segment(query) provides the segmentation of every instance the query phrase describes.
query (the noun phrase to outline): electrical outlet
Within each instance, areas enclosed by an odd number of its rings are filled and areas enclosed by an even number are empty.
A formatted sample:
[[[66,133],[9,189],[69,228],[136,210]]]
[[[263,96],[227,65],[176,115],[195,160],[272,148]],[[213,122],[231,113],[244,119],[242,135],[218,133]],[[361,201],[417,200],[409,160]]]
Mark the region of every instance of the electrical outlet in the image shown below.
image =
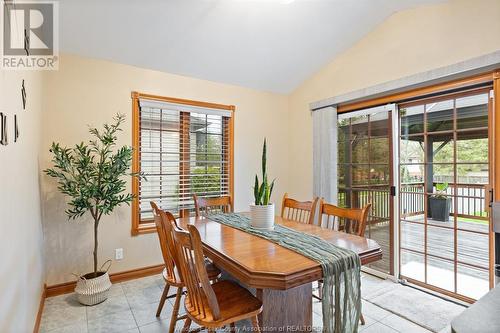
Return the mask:
[[[123,248],[117,248],[119,249],[115,249],[115,259],[118,260],[122,260],[123,258]]]

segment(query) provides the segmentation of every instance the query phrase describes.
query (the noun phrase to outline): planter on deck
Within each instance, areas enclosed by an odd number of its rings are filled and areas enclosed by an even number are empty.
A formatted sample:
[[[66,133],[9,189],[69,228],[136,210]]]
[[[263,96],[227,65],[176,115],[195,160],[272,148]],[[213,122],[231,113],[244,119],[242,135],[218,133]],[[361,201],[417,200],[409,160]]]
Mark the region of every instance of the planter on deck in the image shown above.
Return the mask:
[[[450,213],[451,207],[451,198],[443,198],[429,197],[429,211],[430,217],[434,220],[446,222],[450,221],[449,220]]]

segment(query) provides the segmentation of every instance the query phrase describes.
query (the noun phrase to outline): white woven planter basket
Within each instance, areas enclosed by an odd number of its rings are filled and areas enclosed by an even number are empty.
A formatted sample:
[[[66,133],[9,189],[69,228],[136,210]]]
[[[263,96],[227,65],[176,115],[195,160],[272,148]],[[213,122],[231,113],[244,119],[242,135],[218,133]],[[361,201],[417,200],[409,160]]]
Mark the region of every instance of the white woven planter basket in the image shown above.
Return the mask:
[[[275,213],[274,204],[270,204],[268,205],[250,205],[251,219],[251,224],[254,228],[270,230],[274,229]]]
[[[82,276],[77,280],[75,291],[77,298],[79,302],[85,305],[95,305],[104,301],[108,298],[109,291],[112,285],[107,270],[103,274],[95,278],[87,279]]]

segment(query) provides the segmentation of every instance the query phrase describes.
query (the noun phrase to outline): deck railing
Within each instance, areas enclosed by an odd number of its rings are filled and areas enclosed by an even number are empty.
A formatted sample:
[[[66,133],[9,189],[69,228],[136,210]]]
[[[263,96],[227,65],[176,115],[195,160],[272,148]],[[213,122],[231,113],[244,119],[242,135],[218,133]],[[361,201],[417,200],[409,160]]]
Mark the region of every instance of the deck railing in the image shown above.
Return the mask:
[[[400,191],[400,210],[402,216],[412,216],[417,215],[424,214],[424,188],[425,190],[424,183],[405,183],[401,184]]]
[[[339,190],[338,203],[342,206],[362,207],[368,203],[372,203],[372,207],[369,219],[370,224],[375,224],[389,221],[390,213],[389,198],[390,194],[388,185],[363,185],[348,190],[341,188]],[[486,201],[487,190],[485,184],[474,184],[456,183],[457,197],[457,216],[460,217],[481,220],[488,220]],[[425,190],[424,183],[407,183],[401,184],[400,193],[400,209],[402,217],[407,217],[424,214],[425,196],[424,197]],[[450,182],[447,193],[452,199],[451,211],[450,215],[454,214],[455,205],[453,196],[455,189],[455,184]]]
[[[487,190],[485,184],[476,184],[456,183],[457,216],[460,217],[481,220],[488,220],[486,201]],[[401,185],[401,200],[400,205],[402,216],[408,216],[424,214],[424,183],[409,183]],[[455,206],[455,199],[454,195],[455,187],[455,183],[450,183],[446,192],[452,199],[451,211],[450,215],[454,214]],[[434,191],[437,183],[433,183]]]
[[[389,223],[390,219],[390,204],[389,206],[390,191],[388,185],[362,185],[348,190],[340,188],[339,191],[338,201],[339,205],[345,207],[349,206],[354,207],[364,207],[367,203],[372,203],[368,218],[368,223],[370,224]]]

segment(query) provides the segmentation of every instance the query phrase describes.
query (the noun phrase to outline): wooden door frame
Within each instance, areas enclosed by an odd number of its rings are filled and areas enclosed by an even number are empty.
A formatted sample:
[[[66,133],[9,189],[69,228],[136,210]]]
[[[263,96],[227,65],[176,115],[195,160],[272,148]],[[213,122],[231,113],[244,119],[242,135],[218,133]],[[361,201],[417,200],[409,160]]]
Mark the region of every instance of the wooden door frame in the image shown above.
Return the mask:
[[[341,103],[336,107],[339,114],[378,106],[390,103],[396,103],[397,105],[401,103],[424,98],[440,94],[446,94],[469,88],[475,88],[492,84],[494,97],[492,104],[489,120],[489,124],[490,152],[492,155],[490,159],[490,184],[492,185],[493,197],[494,201],[500,201],[500,68],[487,71],[464,78],[451,80],[446,82],[419,87],[396,93],[390,93],[379,97],[358,101]],[[492,228],[492,223],[490,223],[489,247],[490,265],[489,269],[490,279],[490,288],[493,287],[494,273],[494,236]],[[446,291],[438,288],[430,288],[435,290],[446,294]],[[399,222],[399,210],[395,216]],[[472,302],[473,300],[468,298],[464,298],[465,301]],[[409,281],[418,285],[418,281]],[[400,259],[400,254],[398,257],[398,266]]]
[[[491,83],[500,76],[500,68],[494,71],[490,71],[464,78],[452,80],[447,82],[436,84],[431,84],[427,86],[407,90],[402,92],[394,93],[370,99],[354,102],[340,103],[337,107],[337,113],[341,113],[363,109],[369,108],[391,103],[401,103],[420,98],[428,97],[437,94],[463,89],[469,87],[473,87],[485,84]]]
[[[491,116],[489,130],[492,138],[490,149],[492,156],[490,155],[491,172],[490,173],[490,183],[493,187],[489,190],[493,192],[493,200],[496,202],[500,201],[500,142],[500,69],[493,72],[493,101],[490,97],[489,101],[491,105]],[[490,218],[490,235],[489,240],[490,254],[490,289],[494,287],[494,281],[495,277],[494,273],[495,269],[495,235],[493,231],[493,225],[491,222],[491,215]]]
[[[388,183],[389,193],[388,197],[389,223],[389,272],[383,272],[371,267],[365,267],[370,274],[380,275],[384,277],[389,276],[394,276],[396,267],[395,253],[395,241],[394,237],[395,231],[396,214],[395,209],[395,202],[397,195],[397,190],[394,170],[396,169],[396,165],[394,165],[394,159],[392,158],[394,150],[394,136],[393,119],[396,114],[397,117],[397,105],[393,103],[390,103],[395,105],[392,109],[382,109],[379,111],[375,110],[366,114],[368,116],[378,112],[388,112],[387,122],[388,130],[387,135],[387,139],[389,147],[389,154],[391,157],[388,165],[390,178],[390,182]],[[349,205],[355,204],[353,200],[353,185],[351,184],[349,188],[351,193]],[[352,145],[349,146],[350,164],[351,166],[350,171],[352,176]],[[390,190],[393,185],[396,189],[396,196],[390,195]],[[371,135],[371,121],[369,121],[367,130]],[[367,107],[357,111],[368,111],[374,107]],[[352,134],[352,126],[350,123],[349,128],[349,139]],[[367,140],[371,140],[370,135]],[[370,155],[368,160],[370,161]]]
[[[398,117],[398,108],[396,104],[394,104],[394,108],[388,112],[388,124],[389,122],[388,131],[389,153],[389,172],[391,180],[389,187],[389,205],[390,217],[389,233],[390,259],[390,270],[389,268],[390,275],[394,275],[395,271],[395,255],[396,251],[395,247],[396,243],[394,241],[394,232],[397,213],[396,215],[395,207],[400,205],[395,205],[395,201],[397,196],[395,173],[396,169],[398,169],[394,162],[395,162],[394,155],[395,151],[394,142],[394,135],[397,133],[394,133],[394,124],[393,117]],[[391,193],[392,188],[395,188],[394,197]]]
[[[467,88],[449,93],[445,93],[430,97],[421,98],[404,103],[399,103],[397,107],[408,107],[421,105],[448,100],[454,100],[453,111],[453,129],[444,131],[443,133],[448,132],[453,135],[454,149],[453,159],[454,175],[454,195],[450,196],[455,198],[454,202],[453,216],[454,222],[453,232],[454,242],[454,256],[453,260],[454,272],[454,291],[450,291],[427,283],[427,263],[428,251],[427,246],[428,242],[427,237],[427,215],[428,207],[427,192],[428,179],[427,174],[424,180],[424,233],[424,250],[422,254],[424,257],[424,282],[413,279],[400,274],[400,278],[404,278],[411,283],[461,300],[470,303],[474,303],[475,299],[457,293],[458,250],[457,234],[458,230],[457,224],[458,218],[458,202],[456,198],[458,196],[457,179],[457,149],[456,145],[458,132],[456,123],[458,118],[455,100],[464,97],[482,94],[490,94],[492,87],[492,83],[488,84],[486,81],[485,86],[468,89]],[[492,145],[494,141],[492,134],[493,115],[491,103],[491,99],[488,96],[488,136],[489,162],[488,166],[489,174],[489,185],[485,189],[485,199],[488,195],[487,191],[493,182],[492,149]],[[492,255],[492,248],[491,215],[489,224],[490,232],[488,233],[489,243],[489,284],[490,290],[493,286],[493,282],[492,275],[493,271],[494,255]],[[425,125],[422,134],[423,135],[426,149],[424,157],[424,162],[425,170],[427,170],[428,161],[427,152],[428,146],[427,142],[429,133]],[[427,123],[427,111],[423,112],[423,124]],[[398,244],[399,257],[401,258],[401,244]],[[398,224],[401,225],[400,217],[398,214]],[[441,258],[446,261],[451,261],[451,259],[445,258]],[[430,257],[439,258],[435,254]],[[398,264],[400,269],[401,263],[401,259]]]

